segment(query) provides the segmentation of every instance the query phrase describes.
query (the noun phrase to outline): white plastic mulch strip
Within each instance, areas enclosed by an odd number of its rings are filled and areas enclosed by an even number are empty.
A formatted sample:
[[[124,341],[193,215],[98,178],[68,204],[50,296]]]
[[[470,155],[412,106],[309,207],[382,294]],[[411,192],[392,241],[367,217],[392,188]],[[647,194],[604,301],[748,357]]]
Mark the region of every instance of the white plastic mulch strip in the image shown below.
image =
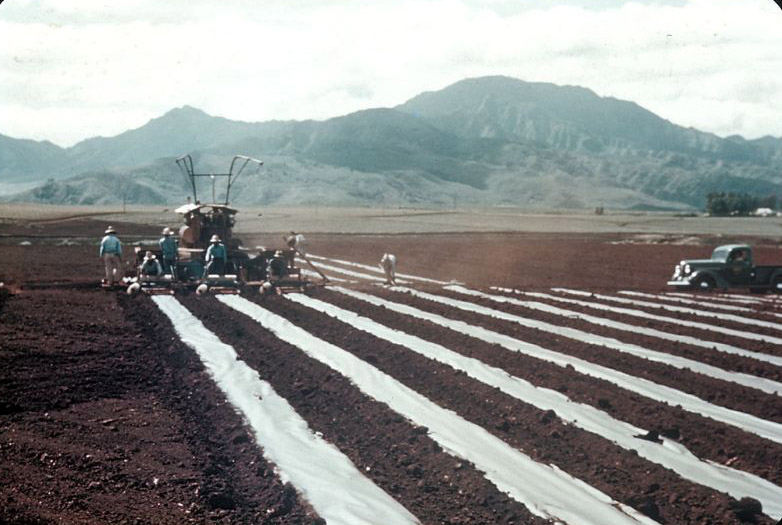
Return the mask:
[[[265,457],[276,465],[281,479],[292,484],[312,506],[317,513],[330,524],[363,525],[376,522],[378,516],[384,516],[386,523],[419,524],[419,520],[362,474],[342,452],[313,433],[285,399],[279,396],[268,383],[260,379],[258,373],[238,358],[234,349],[221,341],[173,297],[153,295],[152,299],[169,318],[182,341],[195,350],[220,389],[224,392],[228,400],[246,420],[253,430]]]
[[[524,326],[559,335],[582,342],[602,346],[648,360],[691,371],[713,378],[734,383],[770,394],[782,395],[782,383],[748,374],[726,370],[680,356],[653,350],[631,343],[627,343],[611,338],[571,328],[553,325],[542,321],[533,320],[517,315],[505,314],[503,318]],[[597,324],[611,324],[604,320],[561,309],[540,303],[531,303],[508,297],[488,294],[458,286],[446,286],[444,289],[471,296],[502,303],[525,307],[530,306],[539,310],[562,316],[573,317]],[[631,325],[623,325],[625,330],[634,330]],[[496,318],[502,312],[493,311]]]
[[[440,345],[394,329],[352,312],[302,294],[288,294],[286,298],[332,317],[368,334],[404,347],[425,357],[464,372],[471,377],[541,410],[554,410],[562,420],[584,430],[600,435],[627,450],[636,450],[641,457],[675,471],[684,478],[719,491],[727,493],[737,499],[744,497],[753,497],[762,503],[764,512],[776,519],[782,516],[782,488],[754,475],[710,462],[700,460],[681,444],[664,438],[662,444],[637,439],[647,431],[611,416],[589,405],[574,402],[562,393],[550,389],[537,387],[520,378],[509,375],[506,371],[486,364],[477,359],[465,356]]]
[[[702,306],[729,311],[744,312],[749,314],[760,313],[776,317],[782,317],[782,313],[770,312],[765,311],[761,312],[751,308],[743,306],[737,306],[734,304],[723,304],[713,300],[704,300],[702,297],[698,299],[683,297],[672,297],[667,294],[653,294],[634,291],[619,291],[618,294],[639,297],[648,298],[657,300],[675,302],[681,304],[688,304]],[[760,301],[757,303],[766,305],[771,304]]]
[[[552,288],[552,291],[569,294],[580,295],[587,295],[594,298],[624,304],[661,309],[698,316],[728,320],[736,323],[767,328],[782,331],[782,324],[774,322],[764,321],[726,313],[719,313],[708,311],[669,305],[665,305],[647,301],[642,301],[607,295],[587,292],[562,288]],[[777,344],[782,344],[782,339],[776,338],[770,338]]]
[[[375,273],[384,274],[383,270],[376,266],[369,265],[338,259],[315,255],[311,254],[307,254],[308,257],[318,260],[324,260],[340,264],[363,269]],[[401,273],[397,273],[396,276],[403,279],[411,280],[435,284],[442,285],[450,284],[449,282],[441,281],[433,279]]]
[[[778,295],[773,293],[769,295],[750,294],[752,295],[733,293],[719,293],[715,295],[714,293],[715,297],[724,298],[739,298],[747,300],[758,300],[762,302],[767,302],[779,304],[780,300]]]
[[[335,286],[333,290],[366,302],[433,323],[491,344],[566,368],[570,365],[577,373],[603,380],[653,400],[703,416],[778,443],[782,443],[782,425],[741,412],[712,404],[693,395],[612,369],[591,363],[578,358],[566,355],[477,326],[451,319],[406,305],[385,300],[379,297]],[[467,302],[413,291],[414,295],[464,310],[492,316],[497,311]]]
[[[705,306],[716,309],[739,312],[752,313],[755,311],[751,308],[725,304],[721,304],[711,301],[698,300],[689,298],[671,297],[664,294],[654,294],[627,290],[617,291],[618,294],[627,296],[654,299],[669,302],[692,305]]]
[[[320,280],[321,276],[316,272],[311,270],[305,269],[301,269],[302,274],[308,277],[319,278]],[[329,280],[334,282],[349,283],[355,283],[356,281],[340,278],[332,276],[328,276]]]
[[[393,410],[417,425],[427,427],[430,436],[448,453],[471,462],[499,489],[526,506],[532,513],[544,518],[562,520],[571,525],[656,525],[654,521],[615,501],[605,494],[556,468],[536,462],[480,427],[443,408],[374,367],[342,349],[318,338],[258,305],[237,296],[218,296],[219,300],[254,319],[282,340],[297,347],[309,356],[325,364],[346,377],[366,395],[389,406]],[[394,523],[393,519],[379,514],[370,523],[376,523],[380,515],[383,523]]]
[[[373,281],[379,282],[383,282],[387,281],[384,277],[380,277],[375,275],[358,272],[326,264],[319,262],[317,266],[320,270],[324,270],[350,276],[351,277]],[[397,279],[397,283],[407,283],[407,281],[401,279]]]
[[[556,307],[548,304],[535,301],[519,301],[513,300],[511,304],[517,304],[521,306],[571,318],[575,318],[593,324],[619,330],[626,331],[675,342],[683,343],[708,349],[741,356],[769,363],[778,366],[782,366],[782,357],[747,350],[723,343],[703,340],[695,337],[674,334],[642,326],[629,324],[600,317],[590,315],[579,312]],[[520,290],[498,287],[491,287],[491,289],[507,293],[513,293],[521,295],[529,295]],[[560,300],[560,298],[546,294],[536,294],[532,297],[542,297]],[[573,301],[577,304],[582,302],[571,299],[564,299],[568,302]]]
[[[529,292],[525,294],[531,297],[535,297],[549,299],[570,304],[575,304],[598,310],[609,311],[626,315],[688,327],[729,335],[734,337],[777,344],[782,344],[782,339],[746,331],[736,330],[700,322],[687,320],[655,314],[640,310],[608,305],[592,301],[582,301],[549,294]],[[600,296],[594,296],[588,292],[570,290],[565,293],[579,296],[600,298]],[[553,291],[564,291],[558,288]]]
[[[699,294],[682,292],[666,292],[664,296],[680,297],[690,299],[699,299],[706,300],[710,303],[716,301],[741,304],[763,304],[763,301],[759,299],[720,295],[709,293],[708,298],[704,293]]]
[[[782,317],[782,313],[764,311],[760,311],[744,306],[737,306],[734,304],[724,304],[715,300],[705,300],[702,295],[698,298],[690,297],[672,297],[668,294],[654,294],[631,291],[618,291],[619,294],[639,297],[643,297],[657,300],[677,302],[681,304],[688,304],[700,306],[705,306],[716,309],[744,312],[748,314],[759,313],[769,316],[778,317]],[[772,302],[757,301],[753,304],[769,305],[773,305]]]
[[[769,304],[777,307],[782,306],[782,298],[779,294],[772,293],[769,295],[754,294],[748,295],[733,293],[718,293],[710,292],[694,294],[696,293],[673,292],[669,292],[665,295],[670,295],[702,299],[710,301],[720,301],[747,304]]]

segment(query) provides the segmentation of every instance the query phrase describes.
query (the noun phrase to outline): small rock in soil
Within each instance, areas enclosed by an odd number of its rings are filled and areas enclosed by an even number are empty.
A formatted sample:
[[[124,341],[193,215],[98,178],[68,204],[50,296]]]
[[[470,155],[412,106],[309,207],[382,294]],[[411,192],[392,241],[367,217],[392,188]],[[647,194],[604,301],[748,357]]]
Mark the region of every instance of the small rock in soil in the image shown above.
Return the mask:
[[[738,501],[730,503],[730,505],[739,520],[746,523],[756,523],[758,518],[762,513],[762,504],[756,499],[748,497],[745,497]]]

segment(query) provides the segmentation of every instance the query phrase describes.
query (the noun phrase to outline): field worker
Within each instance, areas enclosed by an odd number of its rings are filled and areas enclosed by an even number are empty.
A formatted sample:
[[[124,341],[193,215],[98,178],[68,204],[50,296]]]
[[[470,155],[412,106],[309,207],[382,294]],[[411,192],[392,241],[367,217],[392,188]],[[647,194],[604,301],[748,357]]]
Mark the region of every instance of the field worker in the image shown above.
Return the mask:
[[[380,266],[384,272],[386,276],[386,283],[389,285],[396,285],[395,278],[395,272],[396,258],[394,254],[384,253],[381,259]]]
[[[155,255],[151,251],[147,251],[141,265],[140,264],[139,272],[142,277],[159,276],[163,274],[161,266]]]
[[[120,241],[116,235],[115,229],[110,225],[106,230],[100,244],[100,257],[104,260],[106,278],[105,283],[109,286],[113,286],[120,281],[122,277],[122,246]]]
[[[297,251],[302,254],[306,254],[303,247],[305,240],[304,236],[293,231],[291,231],[289,236],[286,238],[286,242],[289,248]]]
[[[227,261],[227,251],[219,236],[217,235],[213,235],[210,240],[210,245],[207,250],[205,259],[206,265],[204,277],[211,274],[223,275]]]
[[[178,253],[178,241],[170,228],[166,227],[162,232],[163,237],[159,240],[159,244],[162,254],[162,269],[165,274],[172,274],[175,278],[176,264]]]
[[[276,250],[274,255],[270,260],[268,264],[267,273],[269,279],[276,280],[284,278],[288,273],[288,261],[285,259],[284,254],[281,250]]]

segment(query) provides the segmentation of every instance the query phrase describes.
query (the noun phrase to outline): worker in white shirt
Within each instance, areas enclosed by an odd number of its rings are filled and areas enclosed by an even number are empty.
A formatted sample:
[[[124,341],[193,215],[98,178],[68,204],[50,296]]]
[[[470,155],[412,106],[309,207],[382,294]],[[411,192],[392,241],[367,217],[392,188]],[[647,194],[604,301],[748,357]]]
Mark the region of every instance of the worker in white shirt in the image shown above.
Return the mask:
[[[388,253],[384,253],[380,263],[380,268],[384,271],[386,278],[386,283],[389,285],[396,285],[395,276],[396,256]]]

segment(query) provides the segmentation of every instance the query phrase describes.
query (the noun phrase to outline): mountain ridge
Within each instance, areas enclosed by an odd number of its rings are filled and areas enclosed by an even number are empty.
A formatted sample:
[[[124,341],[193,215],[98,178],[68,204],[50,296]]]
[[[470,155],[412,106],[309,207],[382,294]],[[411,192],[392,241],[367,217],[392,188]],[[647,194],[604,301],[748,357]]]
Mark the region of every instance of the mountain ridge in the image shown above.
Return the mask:
[[[709,191],[744,191],[757,194],[782,194],[775,168],[782,159],[782,139],[771,137],[750,140],[733,136],[725,138],[674,124],[632,102],[598,95],[588,88],[522,81],[508,77],[495,76],[466,79],[439,90],[424,92],[393,108],[372,108],[325,120],[246,122],[212,116],[193,106],[179,106],[139,127],[111,137],[92,137],[66,149],[47,143],[0,137],[0,171],[5,181],[49,181],[46,192],[30,190],[4,199],[46,201],[42,194],[76,203],[118,197],[114,195],[95,196],[90,185],[110,191],[102,179],[122,173],[146,190],[123,195],[130,203],[153,198],[147,188],[155,189],[154,179],[174,180],[178,171],[172,159],[191,152],[200,170],[224,170],[232,155],[239,153],[268,159],[264,187],[246,186],[240,196],[249,204],[275,204],[299,198],[302,204],[348,204],[469,204],[553,207],[564,205],[683,209],[701,208]],[[162,185],[154,201],[182,199],[180,183]],[[308,186],[319,188],[319,198],[308,203]]]

